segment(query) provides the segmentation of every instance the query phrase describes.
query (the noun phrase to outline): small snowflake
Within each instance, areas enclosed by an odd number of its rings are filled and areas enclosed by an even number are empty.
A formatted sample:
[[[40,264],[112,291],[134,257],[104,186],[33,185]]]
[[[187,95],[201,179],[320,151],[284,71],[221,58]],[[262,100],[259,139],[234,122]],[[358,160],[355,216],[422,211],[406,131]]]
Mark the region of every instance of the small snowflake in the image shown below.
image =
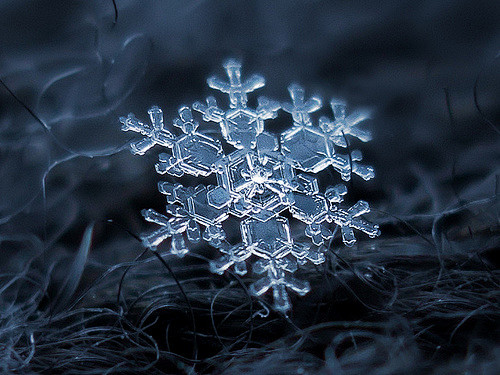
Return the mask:
[[[211,271],[220,274],[231,268],[239,275],[247,275],[251,263],[253,272],[264,276],[251,285],[250,290],[257,297],[272,289],[275,309],[285,312],[292,308],[287,289],[304,296],[310,289],[309,283],[292,277],[298,266],[307,263],[320,264],[325,261],[325,242],[334,236],[334,227],[340,228],[342,240],[346,246],[352,246],[356,241],[354,230],[360,231],[372,238],[380,234],[378,226],[365,221],[362,216],[370,211],[368,203],[360,200],[350,208],[342,206],[347,189],[342,183],[329,187],[321,194],[315,175],[329,167],[338,172],[342,180],[349,181],[354,173],[366,181],[374,177],[373,167],[359,163],[363,157],[359,150],[349,151],[348,136],[367,142],[372,138],[370,132],[360,127],[360,123],[369,117],[368,111],[358,111],[346,116],[346,105],[342,100],[332,99],[333,120],[323,116],[316,127],[310,115],[323,106],[318,96],[306,100],[304,89],[295,83],[288,88],[292,101],[281,104],[263,97],[259,97],[256,109],[248,107],[247,95],[265,84],[263,76],[254,75],[245,80],[241,79],[241,64],[235,60],[229,60],[224,64],[229,82],[213,77],[208,79],[208,86],[229,95],[229,109],[222,110],[214,97],[208,97],[205,104],[195,102],[192,109],[202,113],[203,121],[219,123],[222,138],[234,149],[226,155],[219,140],[198,131],[199,125],[189,107],[183,106],[173,124],[183,132],[177,136],[173,128],[164,124],[162,111],[156,105],[149,110],[151,125],[140,121],[132,114],[121,118],[122,130],[140,133],[144,137],[131,143],[132,153],[142,155],[156,144],[171,151],[160,153],[156,169],[158,173],[180,177],[185,174],[206,177],[215,173],[218,185],[185,187],[178,183],[160,182],[157,187],[167,200],[166,213],[162,214],[150,209],[142,212],[146,220],[158,224],[160,228],[142,237],[144,245],[154,249],[167,239],[171,239],[170,252],[182,258],[189,250],[184,238],[193,243],[203,240],[220,251],[221,257],[209,263]],[[280,108],[292,115],[292,126],[277,137],[265,131],[263,121],[276,117]],[[311,240],[307,243],[294,241],[288,219],[281,215],[287,211],[305,226],[305,236]],[[227,241],[223,225],[229,218],[239,221],[241,242],[233,245]]]

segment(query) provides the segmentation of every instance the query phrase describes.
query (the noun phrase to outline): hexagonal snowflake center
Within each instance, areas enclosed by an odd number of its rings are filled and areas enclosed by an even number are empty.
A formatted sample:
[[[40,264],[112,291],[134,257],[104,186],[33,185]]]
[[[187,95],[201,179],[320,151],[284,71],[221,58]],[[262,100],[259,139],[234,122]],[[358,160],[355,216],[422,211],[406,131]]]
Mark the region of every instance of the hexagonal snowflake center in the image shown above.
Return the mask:
[[[266,167],[262,165],[256,165],[251,169],[247,171],[242,171],[242,176],[245,177],[250,178],[251,181],[257,184],[263,184],[268,181],[269,177],[271,177],[273,173],[273,171]]]

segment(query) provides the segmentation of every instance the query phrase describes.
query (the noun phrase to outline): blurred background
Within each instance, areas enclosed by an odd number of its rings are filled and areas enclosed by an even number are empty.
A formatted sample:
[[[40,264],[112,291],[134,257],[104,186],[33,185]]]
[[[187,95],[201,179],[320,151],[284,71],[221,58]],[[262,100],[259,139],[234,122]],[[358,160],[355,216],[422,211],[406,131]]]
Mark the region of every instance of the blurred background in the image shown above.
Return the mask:
[[[498,191],[500,166],[500,57],[500,5],[494,1],[234,1],[169,0],[165,1],[45,1],[3,0],[0,5],[0,364],[2,371],[104,372],[195,373],[289,373],[372,374],[421,373],[494,373],[499,365]],[[211,74],[225,77],[221,64],[228,56],[242,59],[245,74],[260,73],[266,77],[266,87],[254,94],[288,102],[287,86],[294,81],[303,85],[308,95],[321,95],[325,107],[313,118],[331,114],[328,104],[331,97],[344,97],[352,108],[371,108],[374,116],[364,125],[373,132],[373,142],[358,145],[378,176],[368,183],[354,178],[350,188],[350,200],[365,199],[375,208],[369,219],[380,224],[384,235],[375,241],[365,238],[351,251],[336,242],[325,268],[304,270],[315,291],[295,301],[293,313],[288,317],[267,310],[266,301],[252,301],[245,290],[251,278],[216,277],[209,274],[206,260],[194,257],[180,262],[165,255],[167,267],[153,255],[145,253],[134,236],[150,228],[143,221],[139,210],[151,207],[161,211],[165,200],[155,188],[160,177],[153,171],[158,149],[143,157],[133,156],[126,147],[134,135],[121,132],[118,117],[132,112],[147,120],[147,109],[155,103],[163,109],[166,121],[177,116],[177,108],[214,94],[205,84]],[[291,118],[285,113],[265,125],[276,134],[291,125]],[[214,250],[201,248],[200,257],[214,258]],[[321,181],[326,187],[333,177],[327,174]],[[205,181],[188,179],[182,182],[194,185]],[[224,107],[226,98],[216,95]]]

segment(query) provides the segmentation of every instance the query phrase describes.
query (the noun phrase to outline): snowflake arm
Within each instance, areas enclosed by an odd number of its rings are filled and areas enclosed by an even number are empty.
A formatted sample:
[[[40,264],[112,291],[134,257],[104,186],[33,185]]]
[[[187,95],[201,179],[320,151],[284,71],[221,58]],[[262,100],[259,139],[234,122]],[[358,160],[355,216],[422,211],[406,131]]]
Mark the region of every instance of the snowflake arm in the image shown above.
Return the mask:
[[[203,121],[221,122],[224,118],[225,112],[217,106],[217,101],[213,96],[209,96],[206,100],[206,105],[196,101],[193,105],[193,109],[203,114]]]
[[[221,225],[228,217],[228,207],[231,202],[231,197],[223,188],[219,187],[198,185],[196,188],[186,188],[179,184],[174,184],[167,182],[161,182],[159,185],[159,191],[165,195],[169,204],[166,209],[173,215],[181,216],[188,216],[191,220],[187,229],[188,238],[191,242],[195,242],[199,241],[201,232],[199,225],[206,227],[202,234],[202,238],[212,246],[219,247],[221,243],[226,237]],[[179,203],[181,206],[174,205]]]
[[[277,117],[277,111],[281,108],[281,104],[277,101],[271,100],[265,97],[262,96],[258,98],[258,102],[257,113],[259,117],[263,120],[275,118]]]
[[[188,226],[189,218],[180,216],[168,218],[152,209],[142,210],[142,214],[147,221],[152,222],[161,226],[161,228],[141,238],[144,246],[155,250],[158,245],[168,238],[172,237],[171,249],[170,252],[180,257],[182,257],[189,251],[183,238],[182,233],[185,232]]]
[[[332,206],[326,221],[332,222],[341,228],[342,238],[343,241],[346,246],[353,246],[356,241],[353,229],[358,230],[366,234],[371,238],[373,238],[381,234],[378,225],[372,224],[362,219],[360,216],[370,212],[369,204],[365,201],[359,201],[347,210],[334,206]]]
[[[291,84],[288,89],[292,99],[292,103],[283,103],[282,108],[287,112],[291,114],[293,118],[295,126],[312,126],[311,119],[309,114],[314,112],[321,108],[322,102],[319,97],[312,97],[306,101],[304,101],[305,96],[303,88],[297,84]]]
[[[298,219],[307,224],[305,232],[306,236],[317,246],[323,245],[323,243],[333,237],[333,232],[325,226],[325,222],[332,223],[340,227],[343,241],[346,246],[352,246],[356,241],[354,234],[353,229],[360,230],[372,238],[378,236],[380,233],[378,226],[363,220],[360,216],[370,212],[369,204],[364,201],[360,201],[350,208],[346,210],[338,207],[339,203],[343,202],[344,197],[347,193],[347,187],[342,184],[327,188],[324,196],[316,191],[310,194],[298,193],[295,194],[295,202],[290,210],[293,216]]]
[[[341,175],[342,180],[347,181],[351,179],[353,173],[357,175],[366,181],[371,179],[375,177],[375,172],[373,166],[366,165],[359,163],[363,158],[361,151],[357,150],[352,150],[350,159],[348,155],[336,154],[331,158],[332,165]]]
[[[258,274],[267,273],[267,275],[257,281],[250,286],[250,291],[254,296],[259,296],[265,293],[271,288],[273,289],[274,308],[279,311],[285,312],[291,309],[291,303],[286,289],[289,289],[302,296],[306,294],[310,291],[310,286],[308,282],[297,279],[287,274],[295,272],[297,268],[296,263],[287,258],[280,259],[262,259],[256,262],[254,266],[254,271]]]
[[[146,137],[140,140],[130,143],[131,152],[138,155],[143,155],[156,144],[166,147],[171,147],[172,141],[174,137],[172,133],[165,129],[163,121],[163,114],[160,108],[156,106],[152,106],[148,111],[151,121],[151,125],[140,122],[131,112],[127,117],[120,117],[120,121],[122,124],[122,131],[131,131],[139,133]]]
[[[342,100],[332,99],[330,103],[335,118],[331,120],[324,116],[320,118],[319,123],[322,129],[338,147],[347,147],[345,136],[349,135],[359,139],[363,142],[369,142],[372,138],[370,131],[359,128],[359,123],[371,118],[369,110],[359,110],[354,112],[350,115],[346,116],[347,104]]]
[[[235,273],[241,276],[245,275],[248,271],[245,261],[251,257],[252,253],[248,251],[244,245],[240,244],[232,246],[224,243],[219,247],[219,251],[224,255],[218,259],[214,261],[210,262],[210,268],[213,273],[222,274],[228,269],[233,265]]]
[[[229,94],[230,100],[231,108],[242,107],[246,107],[247,99],[247,94],[265,85],[265,79],[259,75],[253,75],[244,82],[241,81],[241,63],[234,59],[229,59],[223,64],[229,78],[229,83],[223,81],[216,77],[211,77],[207,80],[208,86],[221,92]]]
[[[185,173],[196,176],[208,176],[213,172],[213,168],[215,164],[223,155],[222,147],[219,141],[197,132],[199,124],[193,117],[189,107],[184,106],[179,109],[179,118],[174,120],[174,125],[182,130],[184,134],[176,138],[171,144],[173,151],[172,155],[165,153],[159,154],[159,163],[156,164],[156,171],[161,174],[168,173],[177,177],[181,176]]]
[[[211,121],[219,123],[223,137],[230,144],[239,149],[252,149],[256,147],[256,138],[264,131],[264,120],[275,118],[280,107],[279,103],[263,97],[258,98],[258,105],[257,109],[247,108],[247,94],[255,90],[264,86],[265,82],[264,78],[259,75],[254,75],[244,81],[241,80],[241,65],[238,61],[230,59],[224,65],[229,79],[229,83],[221,80],[213,76],[207,80],[209,87],[220,91],[229,95],[230,102],[229,109],[225,111],[219,108],[214,97],[208,97],[206,105],[199,102],[193,103],[193,109],[202,113],[204,121]]]

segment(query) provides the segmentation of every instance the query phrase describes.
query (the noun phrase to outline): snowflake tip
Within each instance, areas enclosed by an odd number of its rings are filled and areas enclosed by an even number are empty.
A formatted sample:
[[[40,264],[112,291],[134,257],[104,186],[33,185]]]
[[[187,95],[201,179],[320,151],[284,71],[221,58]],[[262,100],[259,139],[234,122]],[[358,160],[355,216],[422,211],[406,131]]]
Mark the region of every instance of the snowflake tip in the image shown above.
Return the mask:
[[[231,58],[224,61],[223,66],[226,69],[241,69],[242,65],[241,61],[237,59],[233,58]]]
[[[347,193],[347,187],[343,184],[336,184],[338,185],[328,187],[325,192],[325,197],[332,203],[339,203],[343,201],[344,197]]]
[[[340,99],[332,98],[330,102],[330,105],[332,109],[334,115],[334,119],[337,120],[344,120],[346,116],[347,104],[346,100]]]
[[[296,83],[291,83],[293,84],[289,85],[288,90],[292,99],[293,102],[303,102],[305,97],[305,91],[302,86]]]
[[[321,98],[317,97],[312,97],[306,101],[304,101],[305,98],[304,89],[299,85],[295,83],[288,87],[289,92],[292,99],[292,103],[282,103],[282,107],[286,112],[291,113],[295,124],[293,125],[302,126],[312,126],[309,114],[316,111],[321,108],[322,104]]]
[[[159,129],[163,128],[163,113],[161,109],[158,106],[154,105],[148,110],[148,114],[150,115],[151,122],[155,127]]]

